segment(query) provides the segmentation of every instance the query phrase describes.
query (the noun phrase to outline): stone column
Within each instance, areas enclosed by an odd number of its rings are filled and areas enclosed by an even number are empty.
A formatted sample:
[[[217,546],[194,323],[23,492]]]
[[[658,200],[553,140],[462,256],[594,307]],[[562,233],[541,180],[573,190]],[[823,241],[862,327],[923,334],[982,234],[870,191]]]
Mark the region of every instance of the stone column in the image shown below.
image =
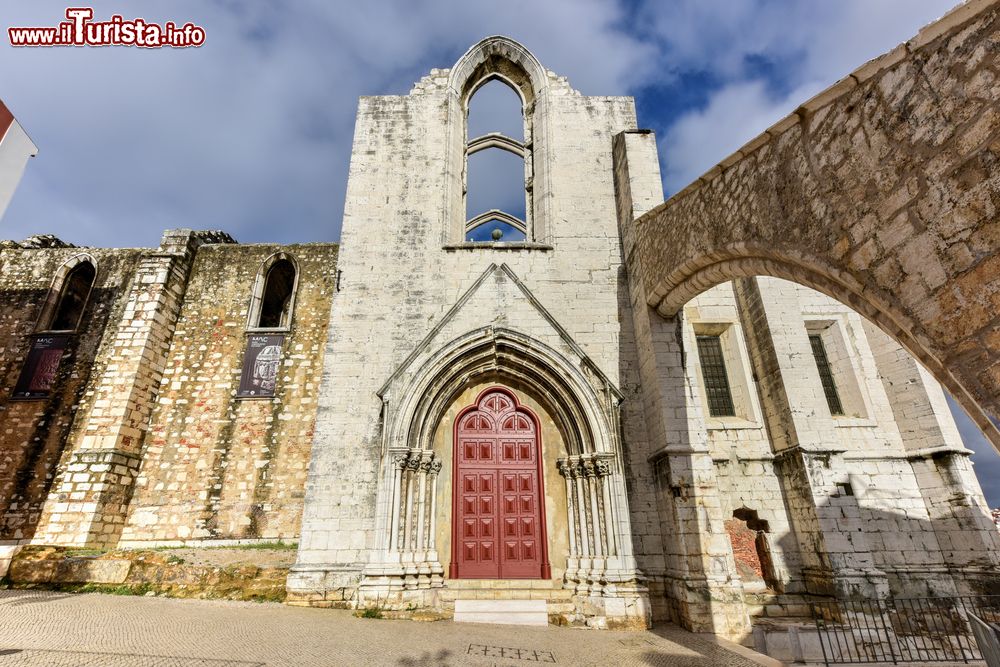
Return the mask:
[[[125,308],[110,350],[104,356],[112,361],[91,382],[93,398],[89,412],[78,416],[82,424],[49,494],[33,543],[112,548],[117,542],[124,524],[135,478],[139,469],[141,448],[159,386],[174,328],[185,293],[189,273],[197,247],[206,240],[232,240],[181,229],[166,231],[159,249],[142,257],[131,284]]]
[[[735,565],[723,522],[719,492],[698,395],[685,367],[678,320],[665,320],[648,307],[636,247],[635,219],[663,201],[654,134],[647,131],[623,132],[614,138],[614,164],[618,217],[625,263],[629,270],[629,301],[639,356],[643,409],[651,451],[647,452],[646,465],[655,466],[658,486],[656,500],[666,559],[664,571],[652,573],[674,610],[670,615],[688,629],[741,638],[749,633],[749,621],[739,580],[733,576]]]
[[[383,480],[388,507],[379,515],[385,527],[372,559],[365,568],[359,589],[363,597],[378,597],[381,601],[394,602],[388,594],[408,590],[421,590],[443,586],[443,567],[440,563],[434,540],[437,482],[442,463],[431,450],[413,449],[393,449],[388,452]]]

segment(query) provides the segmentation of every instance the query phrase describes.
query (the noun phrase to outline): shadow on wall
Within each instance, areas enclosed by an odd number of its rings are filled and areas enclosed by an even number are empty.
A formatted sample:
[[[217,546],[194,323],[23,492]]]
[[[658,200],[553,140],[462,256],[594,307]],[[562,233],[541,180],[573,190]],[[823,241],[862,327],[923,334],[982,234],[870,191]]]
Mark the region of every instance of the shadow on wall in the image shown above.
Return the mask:
[[[54,480],[87,384],[111,313],[123,289],[95,286],[90,295],[79,330],[66,336],[67,342],[50,385],[44,394],[28,399],[15,398],[14,394],[35,338],[34,325],[39,309],[49,294],[49,289],[7,290],[0,292],[0,308],[8,314],[7,324],[0,323],[0,346],[4,353],[0,362],[0,421],[5,426],[0,433],[0,540],[29,540],[36,530],[42,507]]]
[[[810,545],[820,545],[815,555],[821,565],[817,571],[782,572],[786,590],[813,596],[831,596],[840,599],[858,600],[989,595],[1000,595],[1000,535],[988,511],[967,494],[955,493],[933,498],[925,512],[923,499],[903,497],[860,475],[852,474],[842,482],[826,486],[826,495],[816,508],[816,523],[822,534],[810,536],[790,532],[774,538],[781,552],[798,550]],[[926,461],[929,470],[923,474],[938,474],[946,480],[954,472],[952,463],[942,457]],[[919,481],[923,473],[915,469]]]

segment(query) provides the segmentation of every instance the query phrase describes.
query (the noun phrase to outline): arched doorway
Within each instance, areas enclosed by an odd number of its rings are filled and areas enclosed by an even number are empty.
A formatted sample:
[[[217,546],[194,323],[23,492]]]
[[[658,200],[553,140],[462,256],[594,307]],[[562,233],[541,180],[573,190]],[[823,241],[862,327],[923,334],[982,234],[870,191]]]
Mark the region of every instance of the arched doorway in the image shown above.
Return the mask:
[[[544,492],[539,421],[530,410],[519,404],[514,394],[503,387],[493,386],[483,391],[474,404],[463,409],[456,418],[454,426],[452,550],[450,568],[451,578],[480,579],[519,579],[550,578],[544,506]]]

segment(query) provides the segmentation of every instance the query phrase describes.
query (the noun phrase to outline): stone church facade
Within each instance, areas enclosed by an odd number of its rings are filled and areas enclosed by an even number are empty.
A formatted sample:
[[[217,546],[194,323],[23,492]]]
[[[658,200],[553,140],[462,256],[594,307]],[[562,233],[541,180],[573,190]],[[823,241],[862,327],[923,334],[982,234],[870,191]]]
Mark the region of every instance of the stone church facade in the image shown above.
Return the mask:
[[[664,201],[655,136],[639,127],[631,97],[585,97],[510,38],[488,37],[447,70],[434,70],[405,95],[360,99],[340,244],[243,245],[221,232],[167,231],[158,249],[79,249],[47,236],[0,248],[0,541],[101,547],[221,543],[226,540],[298,540],[298,557],[286,583],[291,604],[452,612],[458,599],[544,599],[552,622],[605,627],[644,627],[656,619],[733,636],[745,633],[753,617],[804,615],[810,599],[971,594],[995,590],[1000,541],[940,386],[898,344],[848,307],[804,287],[769,277],[745,278],[704,291],[668,322],[647,306],[635,249],[637,218]],[[468,157],[484,150],[503,151],[524,161],[524,213],[467,211]],[[523,137],[467,132],[469,100],[494,80],[510,86],[521,102]]]

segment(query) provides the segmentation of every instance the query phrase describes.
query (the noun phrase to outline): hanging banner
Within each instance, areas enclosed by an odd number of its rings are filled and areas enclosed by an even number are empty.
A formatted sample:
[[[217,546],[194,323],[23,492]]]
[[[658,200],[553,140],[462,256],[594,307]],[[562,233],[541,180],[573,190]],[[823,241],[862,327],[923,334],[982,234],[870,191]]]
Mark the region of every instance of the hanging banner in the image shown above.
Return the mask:
[[[55,382],[61,359],[69,341],[69,335],[45,335],[34,337],[13,394],[13,398],[44,398],[48,396],[51,389]]]
[[[240,384],[237,397],[273,397],[281,359],[281,352],[284,338],[284,334],[250,334],[248,338]]]

